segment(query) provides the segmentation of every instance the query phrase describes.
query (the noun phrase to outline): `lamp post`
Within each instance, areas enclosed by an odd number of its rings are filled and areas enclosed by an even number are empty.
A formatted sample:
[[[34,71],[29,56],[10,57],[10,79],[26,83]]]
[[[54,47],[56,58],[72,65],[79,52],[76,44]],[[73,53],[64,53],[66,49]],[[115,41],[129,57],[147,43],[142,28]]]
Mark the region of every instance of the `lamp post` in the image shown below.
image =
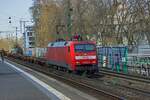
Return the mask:
[[[17,30],[18,28],[16,26],[16,46],[18,43],[18,37]]]
[[[64,25],[58,24],[60,25],[56,25],[56,31],[57,39],[59,39],[61,37],[59,37],[60,33],[63,29],[65,26],[66,25]],[[62,38],[63,38],[62,36],[61,39]]]
[[[70,0],[67,0],[67,8],[66,12],[67,16],[67,28],[68,36],[71,37],[72,35],[71,36],[72,24],[72,20],[71,16],[72,18],[72,13],[73,9],[71,8],[71,4]]]
[[[17,46],[18,44],[18,31],[21,31],[17,29],[19,28],[15,26],[12,26],[12,28],[15,28],[15,42]]]
[[[16,36],[15,35],[16,41],[15,40],[17,46],[18,42],[18,34],[17,30],[18,32],[18,27],[11,26],[14,28],[15,28],[15,32]],[[12,22],[12,18],[10,17],[8,17],[9,20],[9,24],[13,23]]]

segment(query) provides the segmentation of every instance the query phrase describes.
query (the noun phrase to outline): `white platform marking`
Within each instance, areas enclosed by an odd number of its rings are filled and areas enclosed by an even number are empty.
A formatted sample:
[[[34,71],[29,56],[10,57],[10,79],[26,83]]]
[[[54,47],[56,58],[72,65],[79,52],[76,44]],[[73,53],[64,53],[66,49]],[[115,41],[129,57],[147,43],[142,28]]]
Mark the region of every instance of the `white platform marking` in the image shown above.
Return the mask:
[[[13,65],[7,62],[4,62],[13,68],[17,70],[25,75],[31,79],[35,82],[42,86],[42,87],[46,89],[50,92],[54,94],[56,96],[61,100],[71,100],[71,99],[67,97],[55,89],[43,82],[32,75],[28,73]]]

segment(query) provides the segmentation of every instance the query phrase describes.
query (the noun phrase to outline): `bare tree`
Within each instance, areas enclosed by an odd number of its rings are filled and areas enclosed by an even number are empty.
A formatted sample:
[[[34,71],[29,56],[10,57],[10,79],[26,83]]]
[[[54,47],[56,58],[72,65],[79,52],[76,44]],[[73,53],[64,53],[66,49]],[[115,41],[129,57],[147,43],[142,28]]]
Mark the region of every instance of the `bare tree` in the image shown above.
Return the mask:
[[[139,41],[145,37],[149,40],[149,44],[150,42],[150,28],[149,30],[150,24],[150,0],[39,0],[37,1],[42,1],[42,5],[41,4],[37,4],[32,7],[32,13],[35,23],[35,27],[37,35],[38,35],[39,39],[38,41],[48,37],[48,38],[45,43],[54,38],[61,37],[65,38],[67,34],[66,34],[68,30],[68,22],[71,27],[71,34],[78,33],[80,33],[83,37],[96,40],[99,44],[100,41],[103,45],[118,44],[123,44],[124,40],[128,42],[128,44],[133,46],[138,45]],[[40,36],[40,34],[45,34],[44,36]],[[59,29],[56,26],[60,25]],[[70,2],[68,5],[68,1]],[[59,30],[59,34],[55,33],[58,33]]]

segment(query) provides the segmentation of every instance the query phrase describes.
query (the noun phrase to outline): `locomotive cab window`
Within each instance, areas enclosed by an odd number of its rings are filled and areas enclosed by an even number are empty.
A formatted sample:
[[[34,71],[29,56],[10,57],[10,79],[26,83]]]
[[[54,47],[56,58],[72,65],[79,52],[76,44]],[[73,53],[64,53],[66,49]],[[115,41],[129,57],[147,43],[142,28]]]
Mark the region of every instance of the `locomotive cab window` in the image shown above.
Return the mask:
[[[76,44],[75,47],[75,52],[86,52],[95,51],[96,49],[95,50],[95,45],[93,44]]]

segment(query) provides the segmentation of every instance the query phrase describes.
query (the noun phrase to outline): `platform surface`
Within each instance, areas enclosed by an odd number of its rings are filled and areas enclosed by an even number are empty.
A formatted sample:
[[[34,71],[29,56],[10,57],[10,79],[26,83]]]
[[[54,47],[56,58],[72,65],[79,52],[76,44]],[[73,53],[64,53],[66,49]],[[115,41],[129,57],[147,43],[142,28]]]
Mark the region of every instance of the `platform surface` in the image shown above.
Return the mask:
[[[4,63],[3,64],[0,60],[0,100],[51,100],[51,98],[50,98],[39,89],[30,81],[24,77],[23,78],[22,73],[12,68],[8,65]]]
[[[0,59],[0,100],[97,100],[97,98],[91,96],[81,91],[69,86],[68,85],[61,82],[43,74],[26,67],[18,64],[8,60],[6,60],[3,64]]]

